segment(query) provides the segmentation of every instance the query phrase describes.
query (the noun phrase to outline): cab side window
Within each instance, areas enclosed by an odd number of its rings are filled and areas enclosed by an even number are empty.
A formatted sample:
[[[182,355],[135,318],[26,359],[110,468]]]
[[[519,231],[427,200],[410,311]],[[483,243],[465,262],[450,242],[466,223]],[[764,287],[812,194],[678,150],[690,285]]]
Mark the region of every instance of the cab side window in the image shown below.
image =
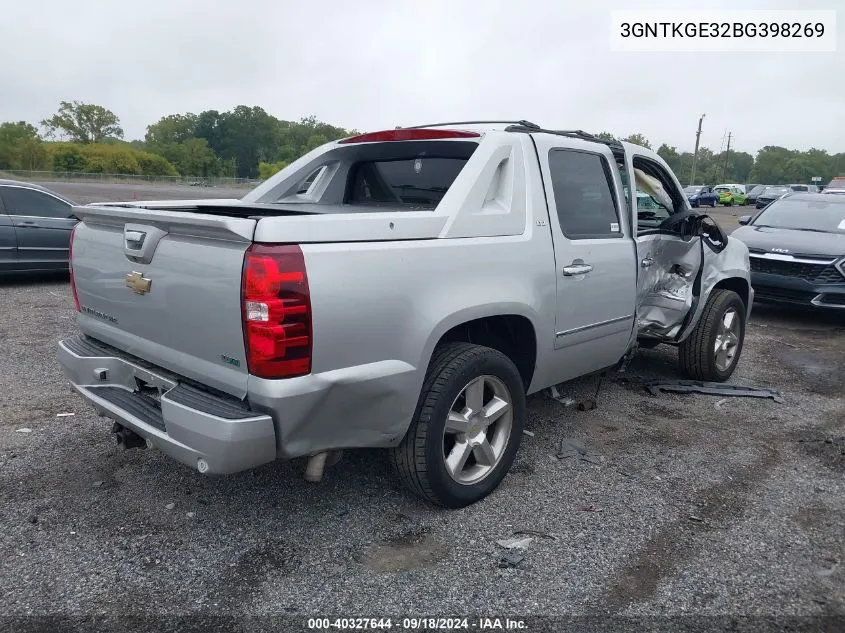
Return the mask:
[[[71,205],[48,194],[35,190],[26,188],[5,186],[0,188],[0,196],[2,196],[6,212],[10,215],[64,219],[71,217],[72,213]]]
[[[568,239],[622,238],[618,208],[618,202],[614,191],[611,168],[604,156],[584,151],[564,149],[552,149],[549,154],[549,167],[552,183],[552,191],[561,230]]]

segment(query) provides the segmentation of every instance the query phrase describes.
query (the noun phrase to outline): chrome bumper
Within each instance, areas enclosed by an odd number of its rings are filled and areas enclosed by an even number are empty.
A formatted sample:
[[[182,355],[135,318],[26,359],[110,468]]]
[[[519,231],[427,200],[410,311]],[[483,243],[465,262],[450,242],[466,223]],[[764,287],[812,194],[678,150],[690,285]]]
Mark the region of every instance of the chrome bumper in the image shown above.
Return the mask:
[[[88,400],[99,413],[127,427],[146,439],[148,443],[181,462],[204,473],[226,474],[245,470],[276,460],[276,439],[272,417],[253,411],[242,401],[183,382],[175,375],[88,337],[79,335],[59,342],[58,359],[74,388]]]

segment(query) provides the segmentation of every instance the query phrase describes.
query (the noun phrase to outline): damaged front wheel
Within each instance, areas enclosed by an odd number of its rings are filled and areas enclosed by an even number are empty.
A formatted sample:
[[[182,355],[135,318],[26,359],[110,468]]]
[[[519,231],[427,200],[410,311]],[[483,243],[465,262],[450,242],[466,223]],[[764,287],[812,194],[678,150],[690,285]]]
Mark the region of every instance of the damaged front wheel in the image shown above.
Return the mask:
[[[746,311],[744,302],[736,292],[725,289],[716,289],[711,294],[697,325],[691,333],[679,346],[679,362],[682,373],[690,378],[703,381],[722,382],[730,378],[739,360],[744,342]]]

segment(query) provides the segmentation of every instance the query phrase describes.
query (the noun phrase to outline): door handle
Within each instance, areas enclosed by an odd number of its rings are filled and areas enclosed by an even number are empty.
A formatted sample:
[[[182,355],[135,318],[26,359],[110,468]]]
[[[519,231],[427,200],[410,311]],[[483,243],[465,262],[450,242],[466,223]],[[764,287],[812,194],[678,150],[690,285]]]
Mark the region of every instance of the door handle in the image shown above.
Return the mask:
[[[646,257],[641,261],[641,266],[644,268],[649,268],[654,262],[654,260],[650,255]]]
[[[571,276],[582,275],[591,272],[593,269],[592,265],[584,263],[583,260],[575,259],[570,265],[563,267],[563,276]]]
[[[28,220],[24,221],[19,221],[18,225],[16,226],[26,227],[39,228],[39,224],[35,221]]]

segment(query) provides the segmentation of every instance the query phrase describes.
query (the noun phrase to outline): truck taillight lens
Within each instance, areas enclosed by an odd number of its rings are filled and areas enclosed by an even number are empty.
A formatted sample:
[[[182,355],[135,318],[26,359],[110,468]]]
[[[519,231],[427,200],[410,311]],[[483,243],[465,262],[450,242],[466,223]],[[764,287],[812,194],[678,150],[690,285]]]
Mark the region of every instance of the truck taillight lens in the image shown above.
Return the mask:
[[[74,278],[73,267],[73,244],[76,231],[80,223],[76,223],[73,228],[70,235],[68,255],[69,263],[69,267],[70,283],[75,307],[78,312],[81,312],[81,309]]]
[[[286,378],[308,374],[311,370],[312,342],[312,327],[310,295],[303,253],[298,245],[274,245],[254,244],[246,251],[242,283],[244,337],[249,370],[252,375],[264,378]]]

